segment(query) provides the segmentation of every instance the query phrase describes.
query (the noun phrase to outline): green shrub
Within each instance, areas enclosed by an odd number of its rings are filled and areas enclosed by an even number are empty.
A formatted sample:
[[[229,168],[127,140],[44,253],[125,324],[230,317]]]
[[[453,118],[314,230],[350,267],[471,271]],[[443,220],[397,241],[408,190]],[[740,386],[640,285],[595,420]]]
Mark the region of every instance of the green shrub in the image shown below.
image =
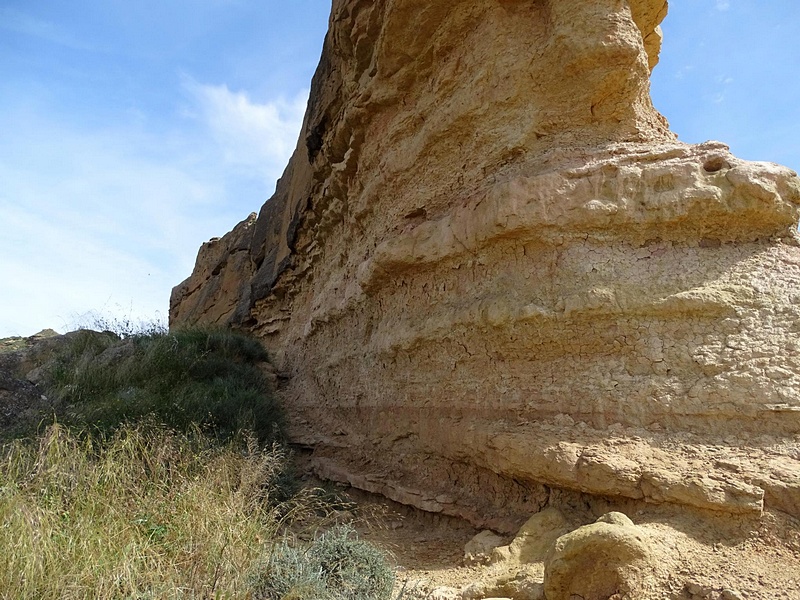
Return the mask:
[[[109,432],[123,424],[151,416],[167,426],[184,431],[196,425],[226,438],[243,429],[253,431],[261,444],[281,438],[283,415],[261,367],[268,355],[258,341],[239,333],[223,329],[193,328],[171,332],[157,331],[153,333],[135,334],[123,339],[110,332],[78,331],[70,335],[70,340],[56,360],[50,384],[51,390],[67,407],[62,418],[67,424]]]
[[[348,526],[339,526],[321,535],[305,548],[293,547],[284,542],[276,547],[267,561],[257,566],[249,579],[253,597],[257,600],[381,600],[390,598],[394,579],[392,572],[380,551],[365,541],[359,540],[354,529]]]

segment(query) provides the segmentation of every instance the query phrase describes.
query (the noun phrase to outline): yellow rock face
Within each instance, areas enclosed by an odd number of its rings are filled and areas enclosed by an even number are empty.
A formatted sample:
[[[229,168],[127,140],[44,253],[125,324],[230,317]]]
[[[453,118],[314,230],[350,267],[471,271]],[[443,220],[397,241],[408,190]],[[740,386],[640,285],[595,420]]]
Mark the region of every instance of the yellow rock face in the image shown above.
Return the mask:
[[[649,100],[649,72],[657,61],[666,1],[650,0],[579,2],[575,0],[336,0],[301,139],[274,196],[259,214],[201,250],[193,275],[172,292],[172,324],[214,321],[248,329],[260,336],[275,357],[296,442],[312,448],[318,473],[433,511],[465,516],[477,524],[510,532],[521,516],[547,504],[549,488],[737,513],[759,513],[765,505],[797,507],[800,469],[781,447],[800,426],[800,253],[796,236],[800,183],[795,173],[778,165],[740,161],[720,143],[679,144]]]

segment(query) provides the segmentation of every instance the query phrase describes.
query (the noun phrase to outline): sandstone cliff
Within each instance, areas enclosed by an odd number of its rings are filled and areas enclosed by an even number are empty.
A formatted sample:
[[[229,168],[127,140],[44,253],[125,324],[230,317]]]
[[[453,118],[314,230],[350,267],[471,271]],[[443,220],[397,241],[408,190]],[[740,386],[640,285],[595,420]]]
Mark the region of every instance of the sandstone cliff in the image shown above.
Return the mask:
[[[795,441],[800,427],[800,252],[796,230],[800,211],[800,181],[795,173],[776,164],[739,161],[720,142],[691,146],[679,143],[649,98],[649,72],[657,64],[665,0],[575,2],[570,0],[334,0],[329,29],[297,148],[270,201],[224,237],[202,246],[193,275],[172,291],[170,323],[216,322],[246,329],[258,334],[276,358],[295,441],[311,450],[318,473],[432,511],[462,516],[506,532],[563,493],[671,504],[756,516],[767,506],[800,517],[800,458]]]

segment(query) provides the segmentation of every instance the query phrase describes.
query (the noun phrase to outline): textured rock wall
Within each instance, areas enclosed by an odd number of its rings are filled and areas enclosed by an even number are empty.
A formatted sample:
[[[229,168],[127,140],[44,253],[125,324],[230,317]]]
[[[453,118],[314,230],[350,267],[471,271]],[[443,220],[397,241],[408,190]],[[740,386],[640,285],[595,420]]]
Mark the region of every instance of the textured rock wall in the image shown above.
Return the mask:
[[[766,503],[800,515],[800,466],[789,444],[800,426],[800,254],[796,233],[800,188],[796,174],[778,165],[739,161],[720,143],[679,144],[649,99],[649,72],[657,62],[666,2],[659,0],[577,2],[573,0],[461,0],[445,3],[417,0],[336,0],[300,141],[274,196],[259,213],[201,249],[193,276],[173,290],[172,324],[211,321],[246,328],[261,336],[276,358],[296,442],[311,448],[317,472],[425,509],[455,514],[502,529],[548,502],[555,488],[741,513],[760,512]]]

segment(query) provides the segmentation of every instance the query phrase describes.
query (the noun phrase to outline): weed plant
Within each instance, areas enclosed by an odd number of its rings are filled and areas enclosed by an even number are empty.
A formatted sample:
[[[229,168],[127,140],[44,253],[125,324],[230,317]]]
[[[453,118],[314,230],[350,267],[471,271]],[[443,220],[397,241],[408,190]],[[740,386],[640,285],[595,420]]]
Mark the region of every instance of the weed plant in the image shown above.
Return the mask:
[[[159,331],[135,334],[123,339],[111,332],[79,331],[73,333],[55,361],[50,382],[51,391],[66,407],[62,420],[79,428],[110,432],[123,423],[129,423],[151,416],[167,426],[182,431],[198,426],[224,438],[244,429],[253,431],[261,444],[280,439],[283,422],[282,413],[261,367],[268,357],[258,341],[230,330],[193,328],[173,332]]]

